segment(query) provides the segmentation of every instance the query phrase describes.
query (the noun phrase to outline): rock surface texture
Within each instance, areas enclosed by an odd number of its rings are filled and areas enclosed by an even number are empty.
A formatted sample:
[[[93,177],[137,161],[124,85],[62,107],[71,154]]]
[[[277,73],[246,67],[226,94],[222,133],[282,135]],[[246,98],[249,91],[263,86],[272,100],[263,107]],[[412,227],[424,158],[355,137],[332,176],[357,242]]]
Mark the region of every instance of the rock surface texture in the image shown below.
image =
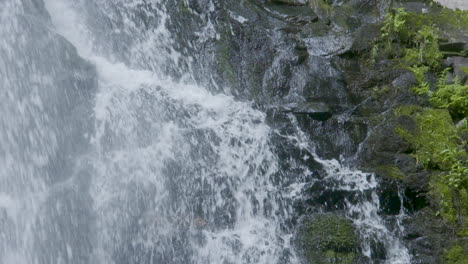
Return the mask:
[[[51,17],[43,0],[0,1],[0,44],[0,81],[9,93],[1,91],[0,144],[0,174],[0,212],[0,262],[49,264],[70,263],[267,264],[467,264],[468,246],[468,11],[450,10],[431,0],[252,0],[70,1],[74,11],[82,13],[83,21],[76,27],[73,12],[57,12]],[[72,24],[61,33],[73,33],[75,27],[92,36],[87,48],[76,49],[74,43],[57,33],[50,17]],[[10,210],[2,193],[16,193],[22,210]],[[468,9],[468,0],[441,1],[444,5]],[[32,177],[41,184],[25,186]],[[24,253],[26,259],[36,261],[15,261]],[[47,0],[52,6],[63,1]],[[42,195],[26,196],[36,191]]]
[[[417,92],[418,85],[427,84],[431,91],[447,89],[464,93],[467,72],[466,67],[468,27],[468,13],[446,9],[430,1],[329,1],[313,0],[305,4],[288,1],[247,1],[243,5],[229,4],[226,8],[234,8],[245,20],[228,19],[217,24],[223,34],[214,42],[203,48],[206,53],[215,52],[214,68],[219,70],[218,78],[239,98],[253,99],[269,114],[270,126],[288,129],[288,119],[283,115],[294,114],[299,125],[314,142],[318,154],[325,158],[340,158],[363,170],[375,173],[379,180],[379,198],[382,205],[380,213],[386,217],[388,225],[392,227],[401,211],[407,212],[401,225],[404,229],[403,239],[412,256],[412,263],[465,263],[467,250],[466,189],[466,135],[465,110],[456,110],[437,102],[438,98]],[[311,187],[305,211],[318,206],[330,211],[336,211],[346,194],[325,192],[319,196],[320,186]],[[447,153],[448,149],[462,152],[449,166],[438,158],[440,153]],[[327,262],[316,256],[312,263],[366,263],[358,255],[335,262]],[[452,171],[450,166],[461,166],[456,186],[445,181]],[[439,85],[442,72],[448,79],[447,85],[457,78],[461,86],[453,87]],[[383,261],[386,257],[376,244],[373,249],[376,261]],[[463,9],[468,3],[451,1],[446,5]],[[319,254],[326,259],[328,248],[318,248],[312,254]],[[461,108],[468,106],[466,95],[460,94]],[[325,202],[334,205],[335,209],[319,204]],[[411,57],[411,51],[416,51],[415,59]],[[418,69],[424,69],[423,75],[419,74]],[[406,31],[398,29],[403,24]],[[433,24],[433,28],[423,26]],[[393,13],[395,20],[390,22]]]

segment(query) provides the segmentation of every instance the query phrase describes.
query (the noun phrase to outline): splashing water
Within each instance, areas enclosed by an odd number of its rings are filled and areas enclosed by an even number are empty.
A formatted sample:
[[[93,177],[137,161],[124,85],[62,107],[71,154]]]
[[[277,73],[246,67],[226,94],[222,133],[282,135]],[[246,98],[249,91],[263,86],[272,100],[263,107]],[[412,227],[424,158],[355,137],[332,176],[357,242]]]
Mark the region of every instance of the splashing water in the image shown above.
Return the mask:
[[[105,53],[98,55],[103,48],[91,37],[84,21],[79,21],[78,3],[49,1],[48,9],[59,32],[66,37],[78,48],[78,52],[96,65],[99,78],[99,90],[96,96],[95,116],[96,132],[92,141],[95,149],[92,159],[94,174],[90,190],[97,216],[98,244],[95,258],[104,263],[275,263],[288,245],[284,244],[276,216],[272,213],[266,213],[265,201],[272,201],[278,192],[268,179],[277,171],[276,159],[270,149],[268,139],[269,129],[264,123],[264,116],[261,112],[254,110],[246,103],[235,102],[233,98],[223,95],[215,95],[196,85],[175,81],[165,74],[160,65],[177,64],[181,60],[173,49],[145,49],[152,43],[168,46],[171,41],[164,23],[165,16],[161,15],[159,25],[148,33],[137,32],[139,37],[128,50],[135,57],[128,63],[110,62],[116,58],[107,58]],[[97,1],[100,7],[126,12],[120,16],[128,16],[139,3],[122,1],[116,2]],[[138,65],[142,53],[149,57],[147,66]],[[122,31],[131,32],[137,28],[129,23],[129,29]],[[72,35],[77,26],[81,35]],[[151,9],[161,8],[156,2]],[[165,14],[162,7],[157,14]]]
[[[265,123],[265,114],[253,108],[250,103],[236,101],[230,96],[212,93],[192,80],[190,65],[191,58],[182,56],[174,47],[176,43],[167,27],[166,1],[94,0],[45,0],[46,9],[38,7],[41,2],[32,0],[16,1],[8,0],[0,3],[0,56],[1,89],[0,149],[0,263],[214,263],[299,263],[290,243],[291,235],[281,226],[292,210],[279,205],[286,197],[295,198],[290,189],[297,185],[277,187],[272,180],[279,172],[278,159],[272,150],[270,137],[273,132]],[[376,182],[373,176],[345,168],[335,161],[322,160],[315,155],[315,159],[323,165],[338,189],[351,189],[362,196],[359,203],[348,203],[348,217],[352,219],[363,237],[363,253],[370,257],[370,240],[385,241],[389,263],[410,263],[408,252],[383,223],[377,212],[379,205],[375,192]],[[367,199],[363,193],[372,190],[372,199]],[[304,148],[313,149],[303,140],[299,140]]]

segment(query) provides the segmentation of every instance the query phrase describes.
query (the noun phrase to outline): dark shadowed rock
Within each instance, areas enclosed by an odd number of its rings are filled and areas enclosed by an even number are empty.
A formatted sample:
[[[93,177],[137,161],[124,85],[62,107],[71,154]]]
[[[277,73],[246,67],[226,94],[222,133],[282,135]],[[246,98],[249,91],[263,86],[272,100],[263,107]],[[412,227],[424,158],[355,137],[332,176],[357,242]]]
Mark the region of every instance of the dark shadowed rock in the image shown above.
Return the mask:
[[[332,116],[332,112],[330,108],[327,104],[320,102],[304,102],[302,103],[293,103],[283,106],[283,111],[287,112],[291,112],[297,115],[306,115],[312,118],[320,121],[324,121],[331,117]]]
[[[290,5],[299,6],[303,6],[307,4],[308,2],[308,0],[270,0],[271,2],[276,3]]]
[[[468,81],[468,58],[461,57],[457,56],[458,57],[451,57],[447,58],[445,63],[450,67],[453,69],[455,75],[459,78],[462,83],[467,83]]]

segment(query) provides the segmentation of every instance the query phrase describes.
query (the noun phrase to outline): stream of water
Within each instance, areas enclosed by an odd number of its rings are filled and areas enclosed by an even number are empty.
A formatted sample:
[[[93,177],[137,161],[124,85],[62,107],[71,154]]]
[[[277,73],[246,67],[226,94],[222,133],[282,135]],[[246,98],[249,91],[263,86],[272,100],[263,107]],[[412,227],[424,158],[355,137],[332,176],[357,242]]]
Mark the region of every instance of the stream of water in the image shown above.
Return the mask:
[[[251,103],[236,101],[232,96],[214,93],[197,84],[191,75],[191,58],[180,54],[174,47],[173,33],[167,26],[168,13],[165,6],[172,1],[88,0],[46,0],[43,9],[39,0],[21,1],[7,0],[0,3],[0,70],[2,87],[0,95],[0,263],[10,264],[95,263],[233,264],[264,263],[301,263],[291,243],[293,234],[283,225],[294,212],[288,201],[300,198],[300,183],[281,187],[272,180],[279,175],[279,160],[272,149],[271,135],[275,132],[265,124],[265,114],[253,107]],[[398,238],[398,231],[389,231],[378,214],[379,204],[375,189],[378,184],[373,176],[341,166],[338,161],[321,159],[315,154],[314,159],[323,165],[331,182],[336,182],[335,189],[355,191],[359,202],[348,202],[347,217],[353,220],[360,233],[363,255],[372,258],[370,241],[382,241],[387,252],[387,263],[410,263],[410,255]],[[313,153],[313,142],[308,142],[298,128],[292,138],[303,148]],[[154,25],[149,27],[138,17],[143,17]]]

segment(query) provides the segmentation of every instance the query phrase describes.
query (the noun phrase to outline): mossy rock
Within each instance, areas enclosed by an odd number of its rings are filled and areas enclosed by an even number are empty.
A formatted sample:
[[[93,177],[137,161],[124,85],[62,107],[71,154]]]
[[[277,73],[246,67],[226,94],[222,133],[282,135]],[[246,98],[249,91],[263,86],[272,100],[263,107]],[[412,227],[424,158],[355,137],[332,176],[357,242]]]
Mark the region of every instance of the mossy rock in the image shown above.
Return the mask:
[[[346,264],[350,264],[355,263],[358,244],[357,242],[356,231],[351,220],[332,214],[319,214],[307,219],[300,230],[298,241],[301,250],[308,263],[313,264],[323,264],[327,263]]]
[[[405,179],[405,175],[398,167],[391,165],[383,165],[376,168],[376,172],[384,177],[388,179],[395,180],[403,180]]]
[[[461,242],[456,243],[451,247],[445,251],[444,262],[444,264],[468,264],[468,242],[466,241],[459,241]]]

